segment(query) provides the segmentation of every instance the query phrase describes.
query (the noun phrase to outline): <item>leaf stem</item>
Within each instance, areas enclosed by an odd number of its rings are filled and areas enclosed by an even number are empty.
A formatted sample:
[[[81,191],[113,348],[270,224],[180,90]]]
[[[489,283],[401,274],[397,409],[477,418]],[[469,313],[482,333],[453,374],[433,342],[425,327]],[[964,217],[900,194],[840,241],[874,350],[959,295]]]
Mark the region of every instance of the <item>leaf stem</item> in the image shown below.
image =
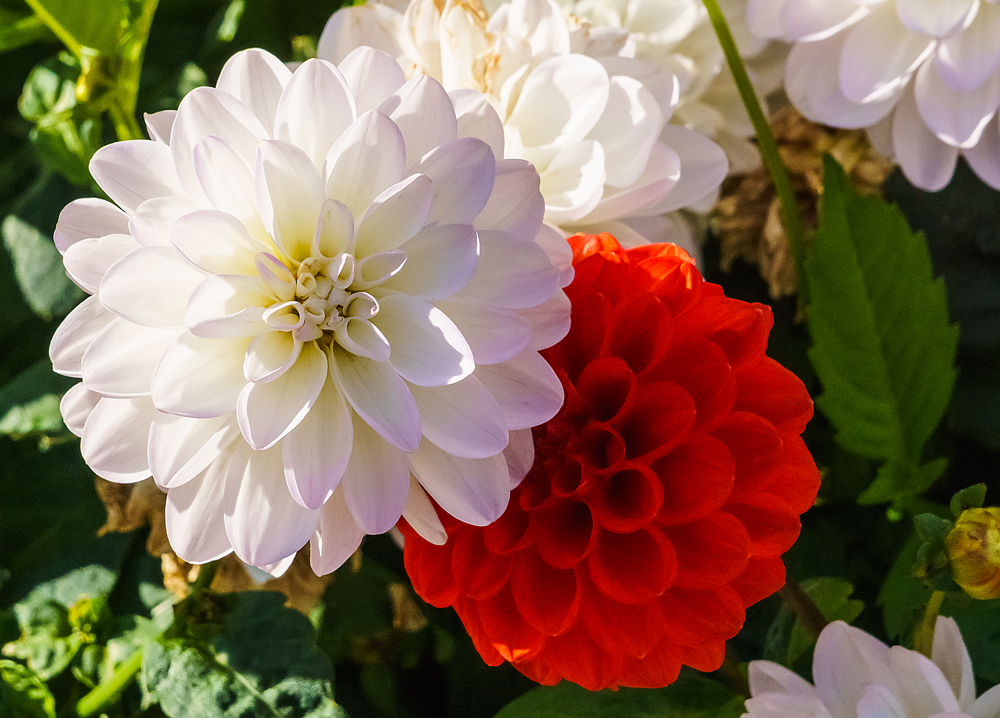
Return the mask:
[[[804,262],[805,257],[803,224],[789,175],[778,148],[777,142],[765,116],[736,45],[717,0],[703,0],[706,9],[726,58],[744,105],[755,129],[758,144],[765,166],[773,181],[780,204],[782,221],[796,265],[799,278],[799,292],[803,304],[808,304],[808,287],[805,280]]]
[[[826,618],[813,600],[802,588],[796,580],[788,576],[785,584],[778,592],[785,606],[794,614],[801,624],[813,637],[817,638],[828,623]]]
[[[926,607],[923,619],[917,628],[914,638],[914,649],[929,658],[931,657],[936,623],[946,592],[938,590],[933,592]]]
[[[88,718],[116,699],[121,692],[137,675],[141,667],[144,651],[141,647],[121,664],[110,679],[101,683],[79,700],[76,705],[76,714],[81,718]]]

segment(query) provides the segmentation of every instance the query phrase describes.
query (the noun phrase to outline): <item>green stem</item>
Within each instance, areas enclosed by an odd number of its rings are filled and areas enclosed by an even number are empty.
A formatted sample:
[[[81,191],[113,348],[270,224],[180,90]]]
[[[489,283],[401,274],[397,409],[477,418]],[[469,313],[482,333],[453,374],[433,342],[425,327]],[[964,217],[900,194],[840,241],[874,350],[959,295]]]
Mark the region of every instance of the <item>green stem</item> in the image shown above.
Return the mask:
[[[76,714],[82,718],[86,718],[98,712],[104,707],[115,700],[121,692],[137,675],[141,667],[144,651],[140,648],[121,664],[109,680],[103,682],[81,698],[76,705]]]
[[[915,650],[930,658],[932,652],[936,621],[946,594],[944,591],[934,591],[929,600],[922,622],[918,627],[914,639],[914,650]]]
[[[782,221],[797,268],[799,279],[799,291],[803,305],[808,303],[808,288],[805,281],[804,262],[805,257],[803,224],[789,175],[778,148],[777,142],[769,126],[723,14],[716,0],[703,0],[705,6],[725,55],[742,100],[756,132],[758,145],[765,165],[773,181],[780,203]]]
[[[130,27],[129,34],[124,43],[123,67],[112,104],[109,109],[119,140],[143,139],[143,134],[135,116],[140,77],[145,49],[159,0],[144,0],[140,15]]]
[[[826,618],[813,600],[791,576],[787,576],[785,585],[778,592],[784,604],[796,617],[800,623],[809,633],[813,638],[817,638],[828,623]]]

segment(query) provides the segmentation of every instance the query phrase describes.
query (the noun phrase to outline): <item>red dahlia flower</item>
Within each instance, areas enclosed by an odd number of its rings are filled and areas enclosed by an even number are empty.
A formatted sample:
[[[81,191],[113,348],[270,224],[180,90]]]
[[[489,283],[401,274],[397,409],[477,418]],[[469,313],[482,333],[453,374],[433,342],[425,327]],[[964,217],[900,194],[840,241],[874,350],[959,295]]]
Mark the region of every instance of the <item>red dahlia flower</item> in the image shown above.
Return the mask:
[[[567,399],[558,416],[534,430],[535,462],[501,518],[487,527],[468,526],[439,511],[450,539],[441,547],[427,542],[405,524],[405,565],[417,592],[433,606],[454,606],[488,665],[506,660],[537,682],[554,685],[562,677],[593,690],[614,686],[660,687],[676,679],[682,663],[704,671],[720,667],[726,642],[742,628],[746,607],[775,592],[785,582],[781,554],[797,540],[800,514],[811,506],[819,486],[818,470],[799,435],[812,415],[812,402],[802,382],[764,353],[773,317],[768,307],[726,298],[719,286],[704,282],[689,256],[673,244],[647,245],[624,251],[610,234],[573,236],[575,279],[566,290],[572,302],[572,329],[563,341],[543,353],[561,378]]]

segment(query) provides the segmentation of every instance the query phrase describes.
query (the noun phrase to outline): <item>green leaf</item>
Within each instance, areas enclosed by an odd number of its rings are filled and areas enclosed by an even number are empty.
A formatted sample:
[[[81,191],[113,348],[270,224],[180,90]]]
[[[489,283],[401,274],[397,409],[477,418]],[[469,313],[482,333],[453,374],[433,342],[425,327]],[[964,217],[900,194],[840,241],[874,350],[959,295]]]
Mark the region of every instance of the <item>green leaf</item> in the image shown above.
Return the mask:
[[[801,586],[817,606],[827,621],[841,620],[848,623],[853,622],[864,609],[864,601],[850,598],[854,590],[852,584],[845,579],[833,577],[818,577],[803,580]],[[815,644],[815,638],[796,620],[791,630],[787,653],[787,665],[791,665]]]
[[[56,718],[56,709],[54,697],[40,677],[27,666],[8,660],[0,660],[0,715],[10,718]]]
[[[344,718],[344,713],[332,698],[333,670],[328,658],[317,648],[311,623],[302,614],[284,607],[284,595],[268,592],[253,592],[223,596],[221,601],[235,604],[220,624],[199,624],[195,633],[202,639],[191,636],[170,639],[147,647],[142,666],[142,686],[148,701],[158,702],[163,712],[171,718],[232,718],[249,715],[280,718]]]
[[[900,641],[920,619],[931,593],[931,589],[926,586],[912,573],[922,541],[914,531],[901,548],[881,587],[877,602],[882,606],[884,623],[888,637],[895,641]]]
[[[91,48],[101,53],[109,55],[113,54],[128,14],[128,0],[26,0],[27,3],[56,36],[75,54],[80,55],[82,48]]]
[[[52,370],[50,361],[46,358],[40,360],[17,376],[0,390],[0,433],[16,438],[28,436],[49,436],[64,435],[68,433],[63,423],[59,407],[60,396],[74,384],[75,380],[55,374]]]
[[[661,689],[620,688],[616,691],[608,690],[592,692],[564,680],[553,687],[539,686],[509,704],[497,713],[495,718],[605,718],[611,716],[618,718],[737,718],[744,713],[744,698],[735,694],[726,686],[716,681],[697,674],[684,672],[674,684]]]
[[[37,15],[20,13],[4,8],[0,8],[0,52],[6,52],[42,40],[46,40],[53,37],[51,32]]]
[[[808,310],[809,326],[814,344],[809,354],[824,389],[816,404],[836,428],[835,440],[849,451],[885,463],[872,485],[858,498],[861,503],[879,503],[921,493],[941,474],[943,461],[921,465],[924,446],[946,411],[956,377],[954,365],[958,334],[957,327],[949,324],[944,282],[933,279],[928,251],[922,236],[912,233],[899,210],[873,197],[861,197],[850,188],[841,168],[831,157],[824,158],[824,193],[820,224],[806,268],[811,300]]]

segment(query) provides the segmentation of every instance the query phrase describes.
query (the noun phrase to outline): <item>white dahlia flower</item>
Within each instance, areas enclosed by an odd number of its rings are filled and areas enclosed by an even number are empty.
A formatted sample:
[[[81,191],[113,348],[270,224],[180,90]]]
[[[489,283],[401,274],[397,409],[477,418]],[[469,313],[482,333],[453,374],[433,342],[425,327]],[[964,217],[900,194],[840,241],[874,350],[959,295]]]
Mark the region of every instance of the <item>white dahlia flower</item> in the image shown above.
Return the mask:
[[[728,157],[731,174],[744,172],[760,165],[760,155],[753,140],[755,133],[730,72],[722,50],[701,0],[560,0],[563,8],[592,25],[591,33],[623,33],[627,38],[618,54],[639,59],[671,70],[678,77],[679,89],[677,105],[670,121],[690,128],[712,139],[724,149]],[[780,87],[786,45],[754,37],[746,27],[745,16],[747,0],[720,0],[720,5],[759,96],[764,97]]]
[[[67,425],[82,437],[82,455],[97,474],[112,481],[135,482],[151,475],[166,494],[166,531],[176,554],[193,563],[210,561],[233,551],[248,564],[275,570],[308,541],[316,573],[333,571],[355,550],[364,535],[389,531],[401,515],[434,542],[446,538],[427,495],[462,521],[484,525],[498,518],[530,461],[530,428],[552,417],[562,404],[560,382],[536,350],[555,343],[568,329],[569,306],[560,286],[569,278],[570,251],[558,233],[542,225],[543,206],[537,173],[524,161],[498,159],[480,135],[500,126],[491,109],[468,93],[455,103],[435,80],[420,75],[407,82],[395,59],[363,47],[336,65],[312,59],[292,72],[265,51],[247,50],[228,61],[215,88],[196,88],[177,109],[147,117],[151,140],[114,143],[98,151],[91,164],[92,175],[115,204],[96,199],[76,200],[62,211],[55,237],[70,277],[91,294],[59,327],[50,347],[55,370],[83,380],[66,395],[62,408]]]
[[[665,239],[644,229],[657,216],[689,205],[714,192],[727,172],[726,156],[716,144],[693,131],[667,123],[678,102],[678,77],[663,68],[618,54],[626,38],[622,33],[590,33],[551,0],[514,0],[501,4],[491,16],[479,0],[412,0],[403,14],[381,2],[340,9],[329,21],[318,43],[318,56],[336,62],[360,45],[373,45],[395,56],[408,76],[424,73],[438,79],[449,91],[480,90],[502,120],[491,145],[498,156],[530,160],[540,174],[546,221],[568,232],[595,230],[614,232],[625,244]]]
[[[977,175],[992,187],[1000,189],[1000,6],[995,0],[749,0],[748,27],[760,37],[776,37],[795,42],[786,64],[785,83],[789,98],[802,114],[813,121],[844,128],[866,128],[875,148],[896,160],[911,183],[932,192],[945,186],[952,177],[958,155],[963,155]]]
[[[816,645],[813,663],[814,686],[783,666],[764,660],[752,661],[749,667],[749,680],[752,697],[746,701],[746,718],[995,718],[1000,715],[1000,686],[992,688],[977,699],[971,660],[954,619],[938,617],[930,660],[919,652],[899,646],[889,647],[866,632],[839,621],[830,624],[821,632]]]

